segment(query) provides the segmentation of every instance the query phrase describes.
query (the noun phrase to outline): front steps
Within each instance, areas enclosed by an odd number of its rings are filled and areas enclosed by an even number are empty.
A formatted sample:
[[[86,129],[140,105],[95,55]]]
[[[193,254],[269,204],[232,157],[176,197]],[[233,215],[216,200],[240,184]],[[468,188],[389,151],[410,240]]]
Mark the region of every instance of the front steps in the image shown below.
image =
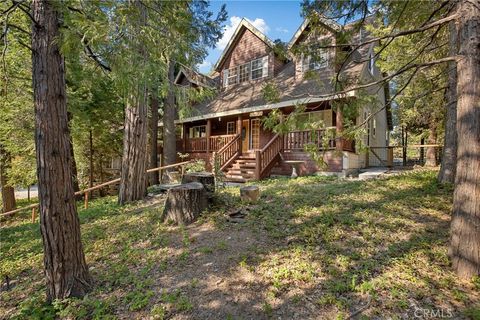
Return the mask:
[[[256,164],[256,160],[252,154],[243,154],[234,161],[231,165],[226,168],[225,177],[225,181],[236,182],[245,182],[249,181],[254,180],[255,176]]]

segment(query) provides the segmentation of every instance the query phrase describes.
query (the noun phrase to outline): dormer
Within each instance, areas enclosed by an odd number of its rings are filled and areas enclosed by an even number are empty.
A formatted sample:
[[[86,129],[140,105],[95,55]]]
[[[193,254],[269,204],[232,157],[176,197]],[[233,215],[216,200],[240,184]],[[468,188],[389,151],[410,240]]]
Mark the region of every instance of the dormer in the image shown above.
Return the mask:
[[[269,38],[254,26],[246,19],[243,18],[213,69],[220,74],[220,83],[223,88],[229,88],[244,83],[261,81],[273,77],[284,63],[275,55],[273,50],[274,44]]]
[[[336,32],[340,30],[341,26],[332,20],[317,16],[318,22],[324,27],[312,29],[310,26],[311,20],[307,17],[292,38],[288,45],[288,50],[293,53],[295,68],[295,77],[299,80],[303,79],[307,72],[318,71],[324,74],[329,74],[335,70],[335,48],[320,48],[323,46],[334,46],[336,42]],[[311,49],[316,47],[314,45],[318,45],[318,50],[308,50],[308,53],[301,49],[307,47]]]

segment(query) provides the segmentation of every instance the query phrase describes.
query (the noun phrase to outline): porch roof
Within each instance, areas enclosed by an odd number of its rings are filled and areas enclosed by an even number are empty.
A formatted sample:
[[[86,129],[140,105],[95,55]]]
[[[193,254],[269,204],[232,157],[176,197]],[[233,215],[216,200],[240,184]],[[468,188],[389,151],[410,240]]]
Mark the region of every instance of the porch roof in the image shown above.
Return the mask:
[[[265,110],[275,109],[302,104],[313,103],[355,96],[355,90],[341,95],[334,93],[331,80],[335,73],[330,68],[323,71],[318,78],[306,80],[295,74],[295,63],[289,62],[275,77],[268,80],[275,87],[279,94],[278,101],[274,103],[268,103],[264,96],[264,87],[266,82],[248,82],[222,91],[211,100],[196,104],[192,108],[193,114],[185,118],[177,120],[176,123],[182,123],[195,121],[205,119]],[[358,79],[364,63],[349,63],[341,75],[351,77]]]
[[[328,97],[308,97],[296,99],[289,100],[271,104],[266,104],[225,111],[206,114],[175,120],[175,123],[178,124],[190,122],[212,118],[222,117],[241,114],[268,110],[277,109],[285,107],[292,106],[299,104],[306,104],[327,101],[355,96],[355,91],[351,91],[344,94],[338,94],[332,95]]]

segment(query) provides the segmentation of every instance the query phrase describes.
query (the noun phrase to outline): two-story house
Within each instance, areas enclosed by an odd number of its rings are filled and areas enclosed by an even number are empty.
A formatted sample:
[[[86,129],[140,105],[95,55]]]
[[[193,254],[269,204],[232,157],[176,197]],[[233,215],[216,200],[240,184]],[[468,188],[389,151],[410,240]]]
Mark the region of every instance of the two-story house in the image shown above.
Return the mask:
[[[178,152],[189,153],[190,159],[203,159],[209,164],[214,156],[218,165],[226,174],[227,179],[241,181],[264,178],[272,174],[291,174],[293,161],[298,161],[300,174],[309,174],[320,170],[345,173],[373,164],[385,161],[387,156],[386,149],[378,149],[374,157],[356,150],[355,142],[338,135],[325,144],[322,137],[326,129],[342,133],[345,118],[341,109],[332,108],[332,102],[342,99],[356,99],[358,92],[354,90],[336,94],[331,81],[339,71],[341,77],[351,79],[352,85],[369,82],[382,76],[374,62],[373,44],[350,52],[348,60],[341,67],[335,63],[336,48],[322,49],[319,54],[322,59],[314,59],[304,54],[290,54],[290,58],[283,59],[277,55],[272,41],[245,19],[243,19],[215,65],[213,76],[208,77],[189,70],[182,69],[175,80],[178,85],[217,86],[217,94],[207,101],[193,105],[193,115],[176,121],[181,128],[182,135],[177,142]],[[377,103],[359,108],[357,119],[350,119],[358,125],[365,121],[366,133],[362,140],[366,146],[387,147],[389,138],[388,133],[391,128],[389,109],[385,107],[387,91],[381,86],[373,86],[366,89],[376,97]],[[323,121],[326,128],[317,130],[293,130],[284,134],[276,134],[262,126],[262,118],[275,109],[286,115],[292,112],[299,104],[305,106],[305,118]],[[341,27],[334,21],[324,20],[324,30],[318,34],[310,31],[310,21],[305,20],[288,45],[289,52],[294,52],[296,47],[306,42],[320,42],[322,37],[330,37],[333,44]],[[323,150],[324,161],[328,167],[320,167],[303,148],[308,143],[313,143]],[[275,103],[266,101],[262,89],[267,80],[274,84],[280,94]],[[361,41],[366,35],[361,30],[353,41]],[[305,77],[313,72],[317,77]]]

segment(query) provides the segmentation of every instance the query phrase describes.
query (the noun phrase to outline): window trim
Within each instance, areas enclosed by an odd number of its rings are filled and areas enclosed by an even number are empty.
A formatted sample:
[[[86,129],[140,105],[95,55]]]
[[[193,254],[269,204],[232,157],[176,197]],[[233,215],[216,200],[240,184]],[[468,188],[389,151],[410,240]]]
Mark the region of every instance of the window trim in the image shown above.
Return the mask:
[[[190,139],[195,139],[202,138],[206,137],[206,125],[200,125],[196,126],[193,126],[189,128],[189,132],[188,137]],[[195,137],[195,129],[198,129],[199,135],[198,137]],[[202,131],[201,129],[203,126],[204,130],[205,136],[202,136]]]
[[[315,71],[327,68],[329,65],[330,56],[330,52],[326,49],[318,49],[321,50],[321,51],[319,55],[323,61],[312,61],[312,55],[303,55],[302,58],[302,71],[304,72],[311,71]]]
[[[374,72],[375,58],[375,54],[374,56],[373,52],[370,52],[369,54],[369,58],[368,65],[367,67],[371,75],[372,74],[373,76]]]
[[[268,77],[269,56],[265,54],[265,56],[251,60],[249,62],[230,68],[223,70],[223,78],[224,76],[223,82],[224,88],[233,85],[238,84],[249,81],[262,79]],[[247,71],[247,77],[241,80],[241,68],[244,67]],[[254,78],[253,73],[260,70],[262,72],[261,76]],[[253,70],[253,64],[259,62],[259,66]],[[233,70],[235,70],[235,75],[231,75]],[[237,79],[234,81],[230,82],[230,79]]]
[[[227,122],[227,127],[226,134],[228,135],[235,134],[236,132],[236,121],[229,121],[231,122]],[[229,133],[229,125],[232,124],[233,124],[233,132],[231,133]]]

